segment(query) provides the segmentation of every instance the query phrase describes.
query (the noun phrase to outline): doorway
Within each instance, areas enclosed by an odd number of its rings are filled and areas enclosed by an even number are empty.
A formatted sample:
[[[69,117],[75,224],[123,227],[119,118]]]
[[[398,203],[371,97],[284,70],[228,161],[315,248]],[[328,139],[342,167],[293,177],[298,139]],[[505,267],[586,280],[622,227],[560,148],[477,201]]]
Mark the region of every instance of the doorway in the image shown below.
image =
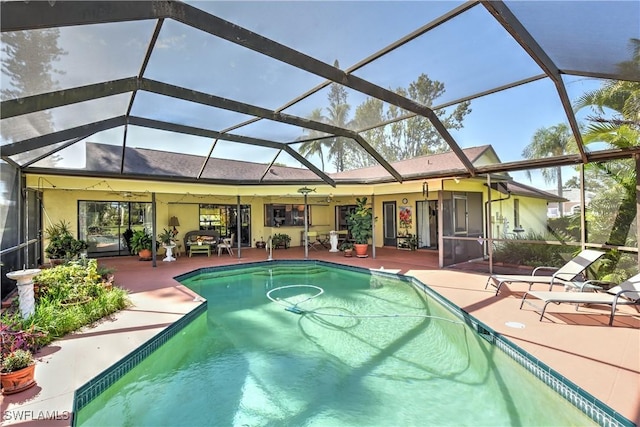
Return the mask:
[[[438,249],[438,203],[436,199],[432,201],[417,201],[416,212],[418,244],[418,248],[427,249]]]
[[[383,202],[383,246],[396,246],[397,244],[396,212],[396,201],[391,201],[389,202]]]

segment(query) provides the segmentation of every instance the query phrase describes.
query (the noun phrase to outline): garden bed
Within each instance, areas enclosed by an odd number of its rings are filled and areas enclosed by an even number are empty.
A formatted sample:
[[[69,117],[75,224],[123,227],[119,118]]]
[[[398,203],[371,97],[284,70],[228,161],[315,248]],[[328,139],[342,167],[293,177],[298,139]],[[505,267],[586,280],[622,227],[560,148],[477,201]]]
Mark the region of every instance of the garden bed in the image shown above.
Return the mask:
[[[34,286],[38,289],[35,301],[35,313],[25,320],[20,314],[18,298],[13,298],[9,306],[4,308],[0,317],[5,333],[23,332],[28,342],[29,350],[35,351],[53,341],[125,308],[131,304],[126,290],[114,285],[111,272],[99,271],[96,260],[84,260],[65,264],[44,270],[34,277]]]

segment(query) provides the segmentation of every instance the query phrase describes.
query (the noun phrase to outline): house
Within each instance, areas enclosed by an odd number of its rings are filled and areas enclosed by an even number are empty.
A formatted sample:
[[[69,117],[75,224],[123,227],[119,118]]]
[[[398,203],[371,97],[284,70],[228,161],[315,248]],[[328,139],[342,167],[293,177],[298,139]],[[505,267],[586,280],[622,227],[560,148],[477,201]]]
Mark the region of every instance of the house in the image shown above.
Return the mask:
[[[513,238],[520,230],[542,232],[546,229],[547,203],[562,201],[555,195],[512,181],[507,173],[488,177],[465,177],[463,164],[453,152],[425,156],[391,163],[407,179],[401,183],[394,181],[383,167],[379,166],[328,174],[338,185],[333,188],[307,169],[244,161],[214,158],[137,148],[126,148],[126,160],[122,166],[125,173],[135,173],[137,179],[120,179],[117,174],[121,165],[122,148],[106,144],[86,143],[86,160],[81,167],[66,169],[67,175],[26,174],[27,187],[40,194],[45,221],[69,220],[79,238],[90,242],[89,256],[129,255],[122,235],[125,230],[144,227],[151,231],[154,218],[158,231],[169,224],[169,218],[177,217],[183,233],[195,230],[217,230],[223,237],[235,234],[241,246],[250,247],[276,233],[285,233],[291,236],[291,246],[304,244],[305,206],[306,199],[308,230],[322,233],[347,229],[346,217],[355,204],[356,197],[367,196],[372,205],[376,221],[373,241],[376,247],[387,246],[407,248],[406,237],[417,234],[418,247],[440,251],[444,265],[482,257],[485,251],[483,238]],[[474,165],[500,162],[494,150],[489,145],[462,150]],[[419,178],[441,170],[460,171],[460,178],[434,179]],[[187,179],[199,170],[205,183],[199,184]]]

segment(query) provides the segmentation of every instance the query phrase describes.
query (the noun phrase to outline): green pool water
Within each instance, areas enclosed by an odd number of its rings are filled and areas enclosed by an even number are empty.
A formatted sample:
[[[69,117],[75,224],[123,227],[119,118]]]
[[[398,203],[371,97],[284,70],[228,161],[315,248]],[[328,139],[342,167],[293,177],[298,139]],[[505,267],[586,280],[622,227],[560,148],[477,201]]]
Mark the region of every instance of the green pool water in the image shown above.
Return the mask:
[[[328,267],[287,265],[205,273],[186,279],[182,282],[208,300],[208,311],[196,319],[76,414],[76,425],[93,426],[407,426],[586,426],[594,422],[408,281]],[[324,292],[314,299],[317,289],[307,286],[279,288],[292,285],[319,286]],[[286,310],[294,305],[299,313]]]

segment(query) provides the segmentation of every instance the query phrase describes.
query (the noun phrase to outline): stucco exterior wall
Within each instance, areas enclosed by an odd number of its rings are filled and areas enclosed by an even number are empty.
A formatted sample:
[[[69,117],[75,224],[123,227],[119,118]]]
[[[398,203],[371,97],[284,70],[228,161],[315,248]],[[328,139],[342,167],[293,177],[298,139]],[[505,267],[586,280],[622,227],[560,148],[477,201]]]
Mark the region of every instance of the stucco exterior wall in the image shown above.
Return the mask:
[[[251,187],[221,186],[124,180],[102,180],[91,178],[50,177],[46,180],[57,187],[39,188],[43,193],[45,227],[62,219],[69,221],[74,235],[78,235],[78,200],[151,202],[151,194],[156,191],[156,226],[158,231],[168,227],[169,218],[174,215],[180,220],[179,235],[199,228],[199,204],[216,204],[235,205],[239,195],[241,204],[251,205],[251,244],[276,233],[288,233],[291,237],[291,246],[303,245],[302,232],[304,227],[272,227],[265,225],[265,204],[303,204],[304,197],[295,186]],[[481,194],[485,208],[488,195],[487,186],[480,180],[448,180],[429,182],[426,198],[422,191],[425,181],[374,185],[358,185],[336,188],[325,186],[314,187],[316,191],[308,194],[312,223],[310,231],[327,232],[336,228],[335,209],[337,205],[354,205],[357,197],[366,196],[373,205],[375,221],[375,242],[378,247],[383,246],[383,202],[395,201],[398,215],[402,206],[411,206],[414,217],[408,233],[416,233],[417,220],[415,214],[418,201],[437,200],[439,191],[444,190],[459,193],[472,192]],[[527,231],[545,232],[546,226],[546,200],[512,195],[506,200],[492,202],[492,228],[495,238],[500,238],[504,230],[504,217],[509,221],[510,231],[516,225],[520,225]],[[514,224],[513,202],[518,199],[520,207],[520,224]],[[40,183],[37,176],[27,176],[27,185],[34,188]],[[505,194],[493,191],[492,198],[504,198]],[[395,224],[401,224],[398,216]]]

